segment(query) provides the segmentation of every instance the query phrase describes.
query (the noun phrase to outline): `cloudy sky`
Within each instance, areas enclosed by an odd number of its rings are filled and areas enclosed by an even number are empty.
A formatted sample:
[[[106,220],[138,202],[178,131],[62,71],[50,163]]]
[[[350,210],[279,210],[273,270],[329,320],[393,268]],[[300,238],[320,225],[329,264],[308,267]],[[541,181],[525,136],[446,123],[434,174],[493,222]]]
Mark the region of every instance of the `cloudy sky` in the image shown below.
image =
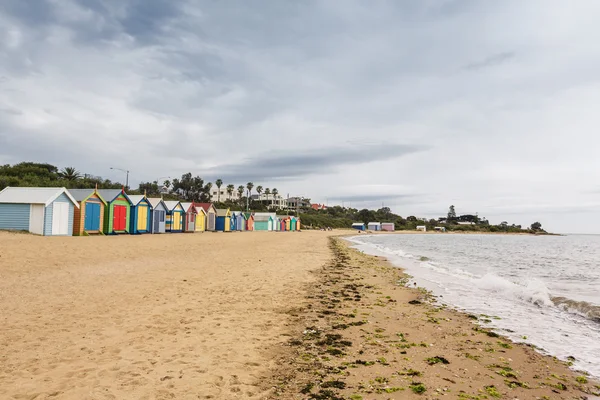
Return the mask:
[[[345,0],[310,1],[136,0],[4,0],[0,2],[0,163],[44,161],[121,181],[124,177],[110,166],[130,169],[132,183],[191,172],[208,179],[222,178],[227,183],[254,183],[329,204],[343,203],[358,208],[388,206],[401,215],[440,216],[454,203],[458,213],[478,213],[497,223],[503,220],[528,225],[538,219],[548,229],[561,232],[600,232],[600,2],[593,0],[482,1],[470,0],[359,1]]]

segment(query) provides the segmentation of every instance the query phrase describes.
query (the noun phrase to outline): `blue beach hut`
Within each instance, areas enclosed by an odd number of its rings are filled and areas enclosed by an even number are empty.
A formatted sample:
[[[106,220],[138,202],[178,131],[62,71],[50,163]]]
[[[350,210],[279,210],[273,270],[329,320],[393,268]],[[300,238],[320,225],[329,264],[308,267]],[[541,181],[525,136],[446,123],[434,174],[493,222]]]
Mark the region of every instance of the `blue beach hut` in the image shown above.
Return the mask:
[[[139,234],[152,233],[152,205],[145,195],[128,195],[129,198],[132,204],[130,214],[130,234]]]

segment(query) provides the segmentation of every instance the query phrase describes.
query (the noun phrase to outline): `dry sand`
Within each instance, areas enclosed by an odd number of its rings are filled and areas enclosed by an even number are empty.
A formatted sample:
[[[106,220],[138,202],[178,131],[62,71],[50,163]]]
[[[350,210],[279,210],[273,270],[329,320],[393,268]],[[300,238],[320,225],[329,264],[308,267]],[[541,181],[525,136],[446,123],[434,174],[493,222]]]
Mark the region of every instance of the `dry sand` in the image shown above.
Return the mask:
[[[330,257],[326,232],[264,232],[183,234],[106,237],[53,238],[0,232],[0,399],[208,399],[263,398],[269,393],[267,377],[275,366],[271,356],[289,337],[287,310],[304,297],[307,284],[315,279],[310,270],[319,269]]]

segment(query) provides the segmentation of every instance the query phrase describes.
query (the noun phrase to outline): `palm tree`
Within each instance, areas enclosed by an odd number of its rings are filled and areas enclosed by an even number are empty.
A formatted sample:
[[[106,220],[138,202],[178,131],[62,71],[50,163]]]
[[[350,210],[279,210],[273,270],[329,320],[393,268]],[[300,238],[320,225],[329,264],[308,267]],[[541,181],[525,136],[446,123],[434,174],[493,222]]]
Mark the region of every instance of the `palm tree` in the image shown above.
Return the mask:
[[[223,183],[222,179],[217,179],[215,182],[216,187],[217,185],[218,191],[217,195],[218,197],[218,201],[220,204],[220,196],[221,192],[220,189],[223,184]]]
[[[276,200],[278,193],[279,193],[277,188],[273,188],[272,191],[273,196]]]
[[[259,196],[260,199],[260,196],[263,191],[263,187],[260,185],[258,186],[257,186],[256,190]]]
[[[59,176],[64,179],[70,181],[75,181],[81,178],[81,176],[80,172],[75,169],[77,168],[71,167],[65,167],[59,172]]]
[[[235,186],[233,184],[229,184],[228,186],[227,184],[227,192],[229,196],[229,198],[230,200],[232,196],[235,189]]]
[[[266,188],[264,192],[267,197],[268,202],[269,201],[269,197],[271,193],[271,192],[270,188]]]
[[[249,199],[252,193],[252,189],[254,188],[254,186],[253,182],[248,182],[246,186],[248,193],[248,197]]]
[[[245,189],[243,185],[240,185],[237,189],[237,191],[240,202],[241,204],[241,200]]]

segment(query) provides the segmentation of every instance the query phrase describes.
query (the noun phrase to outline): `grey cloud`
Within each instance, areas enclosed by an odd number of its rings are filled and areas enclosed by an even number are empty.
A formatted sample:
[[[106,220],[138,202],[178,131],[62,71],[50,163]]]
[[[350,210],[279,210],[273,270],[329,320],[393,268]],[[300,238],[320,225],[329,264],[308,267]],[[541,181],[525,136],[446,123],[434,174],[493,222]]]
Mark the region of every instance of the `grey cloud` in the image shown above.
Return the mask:
[[[326,197],[330,200],[335,200],[347,202],[358,203],[363,203],[370,202],[368,203],[387,201],[393,200],[397,202],[401,202],[402,200],[414,198],[418,196],[414,194],[368,194],[364,195],[356,195],[338,196],[334,196]]]
[[[337,172],[339,167],[346,165],[360,165],[380,161],[390,160],[425,150],[425,146],[418,146],[389,143],[391,144],[370,144],[359,146],[320,148],[310,151],[306,150],[302,151],[296,149],[292,146],[278,150],[274,150],[272,155],[264,153],[257,157],[249,158],[239,163],[221,165],[207,172],[207,176],[239,181],[269,179],[295,179],[315,174],[331,174]]]
[[[468,70],[477,70],[502,64],[516,56],[516,52],[503,52],[497,54],[491,55],[480,61],[468,64],[462,68]]]

